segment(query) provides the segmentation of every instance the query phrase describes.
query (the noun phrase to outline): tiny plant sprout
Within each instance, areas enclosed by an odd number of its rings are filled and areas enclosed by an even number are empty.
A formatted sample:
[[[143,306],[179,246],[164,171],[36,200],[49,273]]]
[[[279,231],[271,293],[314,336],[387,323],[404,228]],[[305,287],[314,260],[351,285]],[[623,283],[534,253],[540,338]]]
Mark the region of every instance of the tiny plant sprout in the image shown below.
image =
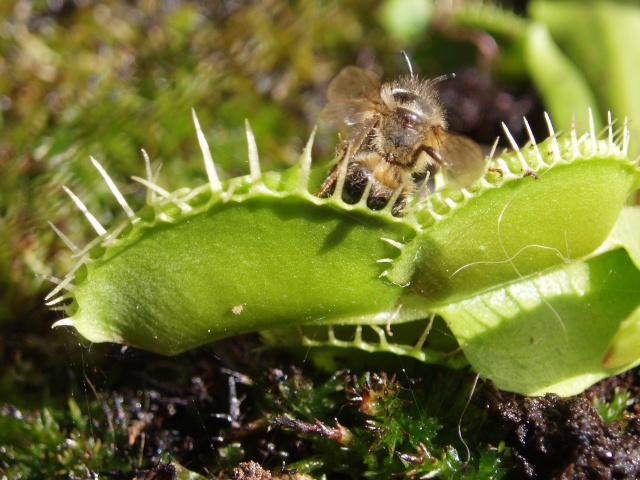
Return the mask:
[[[636,222],[638,207],[624,207],[628,195],[640,186],[640,168],[626,157],[629,139],[627,126],[615,132],[611,124],[602,135],[572,131],[558,136],[549,122],[549,139],[520,147],[505,128],[512,151],[488,157],[486,174],[465,188],[444,187],[434,192],[409,193],[401,217],[392,213],[393,202],[376,212],[366,206],[366,195],[354,205],[343,202],[340,181],[327,199],[315,195],[327,171],[311,169],[312,134],[297,164],[283,172],[262,172],[255,140],[247,122],[249,175],[220,181],[208,145],[194,112],[193,117],[208,179],[205,184],[169,192],[151,172],[147,155],[147,178],[133,178],[148,189],[145,207],[136,213],[98,161],[91,159],[125,213],[124,220],[108,228],[100,224],[84,201],[67,189],[68,194],[96,231],[96,238],[84,247],[77,246],[56,227],[52,226],[77,259],[75,267],[59,280],[46,302],[67,314],[55,326],[71,326],[92,342],[118,342],[170,356],[222,338],[260,330],[269,341],[282,337],[268,332],[295,330],[298,339],[309,344],[308,329],[324,329],[326,339],[315,344],[386,350],[458,368],[467,361],[482,378],[491,378],[499,388],[527,394],[551,393],[574,395],[599,379],[639,364],[638,337],[640,222]],[[430,344],[430,328],[437,316],[442,331],[447,324],[465,356],[452,356]],[[346,341],[339,336],[350,325],[354,329]],[[375,342],[365,335],[365,330],[377,332]]]

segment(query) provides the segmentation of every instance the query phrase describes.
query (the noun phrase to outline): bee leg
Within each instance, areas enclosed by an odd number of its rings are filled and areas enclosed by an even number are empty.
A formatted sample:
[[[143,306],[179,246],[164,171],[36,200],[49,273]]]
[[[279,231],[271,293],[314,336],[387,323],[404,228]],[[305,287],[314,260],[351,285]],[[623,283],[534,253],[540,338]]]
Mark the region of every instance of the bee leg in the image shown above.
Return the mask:
[[[389,192],[379,192],[377,193],[371,192],[368,197],[367,202],[367,207],[372,210],[380,210],[384,208],[387,204],[389,202],[390,196]]]
[[[368,176],[364,167],[354,163],[348,165],[345,179],[342,191],[342,199],[345,203],[354,204],[360,200],[368,182]],[[336,165],[324,181],[316,195],[321,198],[327,198],[333,196],[343,164],[345,158]]]
[[[386,207],[392,198],[394,202],[394,208],[398,207],[400,210],[404,205],[401,199],[406,196],[407,191],[403,186],[405,183],[402,172],[396,163],[375,155],[368,157],[369,162],[368,166],[371,176],[374,180],[367,200],[367,206],[373,210],[380,210]],[[399,187],[401,190],[398,196]]]
[[[356,154],[367,136],[379,123],[379,117],[373,117],[360,125],[349,140],[342,140],[336,147],[335,152],[335,156],[340,159],[322,184],[316,195],[321,198],[327,198],[333,195],[338,182],[341,170],[345,161],[350,162]],[[348,169],[343,190],[343,197],[347,185],[350,181],[351,164]]]
[[[348,168],[343,190],[342,198],[345,203],[352,204],[358,203],[361,199],[364,192],[365,191],[370,180],[370,175],[368,169],[364,166],[357,163],[351,163]]]
[[[338,176],[342,162],[339,162],[325,179],[319,189],[315,195],[320,198],[327,198],[333,195],[337,182]]]
[[[367,200],[367,207],[373,210],[381,210],[386,207],[393,195],[393,191],[389,190],[390,191],[375,195],[370,194]],[[402,192],[395,201],[392,208],[392,216],[401,217],[403,209],[406,205],[407,197],[405,192]]]
[[[418,157],[422,152],[424,152],[437,163],[440,167],[446,166],[445,160],[440,153],[433,148],[429,146],[423,146],[416,151]]]
[[[335,166],[323,182],[321,186],[315,195],[320,198],[327,198],[333,195],[344,160],[347,161],[346,155],[347,156],[349,149],[349,142],[345,141],[341,141],[335,148],[335,158],[339,158]]]
[[[334,158],[341,158],[345,155],[350,143],[348,140],[341,140],[336,146],[334,150]]]
[[[397,199],[392,208],[392,215],[396,217],[402,217],[403,215],[403,211],[406,205],[407,201],[407,197],[405,192],[403,192]]]

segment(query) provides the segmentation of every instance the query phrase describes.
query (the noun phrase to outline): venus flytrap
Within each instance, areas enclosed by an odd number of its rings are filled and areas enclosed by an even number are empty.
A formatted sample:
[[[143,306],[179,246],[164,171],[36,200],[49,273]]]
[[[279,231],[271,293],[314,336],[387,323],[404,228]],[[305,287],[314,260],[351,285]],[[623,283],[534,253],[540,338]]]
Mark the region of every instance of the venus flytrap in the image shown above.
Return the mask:
[[[393,257],[395,249],[381,238],[402,240],[412,235],[412,227],[386,212],[374,217],[362,204],[342,208],[342,201],[333,199],[321,200],[310,193],[307,184],[310,174],[310,141],[300,162],[291,172],[262,175],[252,135],[248,133],[251,174],[222,183],[218,180],[208,147],[197,125],[210,183],[195,189],[168,193],[149,179],[142,181],[152,191],[147,207],[107,233],[76,197],[72,196],[100,236],[84,250],[76,269],[63,280],[49,297],[52,304],[73,299],[64,309],[71,316],[55,325],[74,325],[88,340],[121,342],[165,354],[174,354],[228,336],[248,331],[314,322],[326,323],[363,322],[383,323],[407,291],[378,279],[383,269],[377,259]],[[423,315],[420,308],[404,310],[402,319],[416,319]],[[68,288],[69,292],[56,297],[63,288]]]
[[[331,329],[325,344],[408,354],[427,362],[460,366],[464,361],[432,346],[423,321],[438,314],[446,320],[474,370],[504,389],[527,393],[551,391],[566,395],[578,392],[601,377],[629,368],[640,356],[627,339],[615,335],[618,328],[637,336],[637,322],[626,320],[640,304],[640,295],[615,295],[617,308],[612,308],[605,292],[608,280],[602,273],[610,264],[620,292],[640,285],[638,266],[629,260],[638,238],[637,225],[630,227],[636,234],[597,250],[614,230],[627,196],[640,185],[640,169],[627,158],[628,134],[626,127],[617,134],[610,125],[601,141],[594,132],[557,137],[549,121],[550,139],[519,148],[512,139],[513,151],[490,158],[488,174],[466,190],[445,189],[409,200],[402,218],[393,217],[389,207],[374,213],[363,203],[345,205],[339,187],[331,198],[321,199],[314,195],[326,171],[311,169],[311,137],[298,164],[284,172],[262,172],[253,135],[247,123],[250,175],[220,182],[205,137],[193,115],[209,182],[201,186],[169,192],[158,185],[147,160],[147,179],[134,178],[148,188],[147,206],[134,213],[104,170],[94,161],[128,218],[106,230],[75,195],[69,193],[99,236],[82,250],[56,229],[78,259],[77,265],[50,294],[47,301],[68,315],[55,326],[72,326],[92,342],[112,341],[170,355],[239,333],[296,327],[354,325],[356,339],[340,340]],[[363,326],[373,327],[378,339],[372,342],[362,336]],[[603,322],[604,311],[614,313]]]

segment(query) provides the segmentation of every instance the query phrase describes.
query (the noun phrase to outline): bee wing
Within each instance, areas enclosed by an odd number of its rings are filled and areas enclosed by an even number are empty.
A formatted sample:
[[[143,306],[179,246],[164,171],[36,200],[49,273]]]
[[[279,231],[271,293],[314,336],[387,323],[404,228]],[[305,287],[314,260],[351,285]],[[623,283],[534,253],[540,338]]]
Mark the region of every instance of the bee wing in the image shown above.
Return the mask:
[[[478,144],[466,136],[440,129],[436,134],[439,158],[436,158],[437,162],[446,170],[450,179],[455,186],[462,188],[468,186],[483,175],[485,170],[484,157]]]
[[[344,125],[351,126],[363,123],[375,113],[375,106],[371,101],[364,99],[358,99],[335,103],[331,103],[325,106],[321,114],[322,119],[338,126]]]
[[[329,103],[339,102],[341,101],[360,98],[375,98],[379,97],[381,84],[379,76],[367,70],[353,66],[349,66],[341,70],[335,78],[330,83],[328,87],[327,95]]]
[[[347,66],[329,83],[327,95],[328,101],[322,112],[322,118],[327,121],[336,125],[355,125],[366,121],[375,109],[374,101],[380,97],[380,78],[375,73],[353,66]]]

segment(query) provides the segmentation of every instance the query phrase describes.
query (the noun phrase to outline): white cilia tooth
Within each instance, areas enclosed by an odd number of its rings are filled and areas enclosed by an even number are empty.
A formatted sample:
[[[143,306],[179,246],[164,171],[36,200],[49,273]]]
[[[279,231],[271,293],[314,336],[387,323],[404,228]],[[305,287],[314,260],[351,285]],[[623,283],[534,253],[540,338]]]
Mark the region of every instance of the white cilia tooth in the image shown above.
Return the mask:
[[[245,125],[248,147],[248,154],[250,170],[251,179],[253,183],[259,182],[261,179],[261,171],[259,158],[258,151],[254,135],[251,129],[248,119],[245,119]]]
[[[145,179],[135,176],[130,177],[135,181],[145,186],[150,190],[158,194],[164,198],[170,201],[180,208],[184,214],[192,210],[191,206],[177,198],[174,194],[171,193],[159,186]]]
[[[57,277],[45,274],[37,274],[36,276],[43,279],[55,284],[58,285],[62,283],[62,279],[61,279]]]
[[[48,222],[51,227],[54,231],[62,240],[72,252],[75,255],[79,254],[81,251],[79,247],[72,241],[60,230],[51,222]]]
[[[301,165],[299,175],[299,181],[298,188],[303,191],[308,192],[308,185],[311,168],[312,157],[311,156],[311,152],[314,141],[315,135],[318,127],[314,127],[307,143],[304,149],[302,154]]]
[[[212,192],[221,191],[222,186],[216,171],[215,164],[212,158],[210,150],[201,128],[194,109],[192,109],[192,114],[197,136],[204,160],[205,167]]]
[[[531,144],[534,149],[536,156],[537,159],[540,165],[542,165],[545,163],[541,154],[534,136],[530,125],[526,117],[523,117],[524,124],[531,142]]]
[[[373,185],[372,179],[368,177],[367,182],[367,184],[359,201],[358,204],[364,207],[366,207],[366,206],[371,189]],[[391,201],[388,202],[391,203]]]
[[[64,294],[46,302],[45,303],[46,306],[52,306],[63,301],[66,297]]]
[[[394,206],[398,198],[402,192],[403,188],[402,185],[395,190],[384,209],[383,210],[390,212],[392,212]]]
[[[595,122],[592,110],[589,106],[588,110],[589,132],[590,139],[591,143],[591,147],[593,154],[597,153],[597,137],[595,129]]]
[[[505,133],[510,144],[516,153],[522,165],[523,171],[527,171],[529,168],[529,166],[513,136],[512,135],[507,126],[503,121],[502,123],[502,127]]]
[[[614,144],[613,124],[612,117],[612,112],[608,110],[607,117],[608,121],[607,130],[608,144],[609,152],[611,152],[615,145]]]
[[[141,150],[145,163],[145,170],[148,183],[155,183],[160,167],[157,168],[155,174],[152,172],[150,159],[148,154],[145,149]],[[150,205],[154,204],[156,200],[156,193],[153,189],[147,188],[146,202]]]
[[[69,318],[65,318],[55,322],[52,326],[52,328],[54,328],[64,326],[69,326],[71,327],[75,326],[75,321],[72,320],[74,319]]]
[[[86,206],[70,189],[65,186],[61,186],[64,190],[70,197],[79,209],[85,216],[99,236],[102,237],[107,233],[106,230],[99,222],[93,214],[91,214]]]
[[[381,237],[381,240],[386,242],[395,247],[399,249],[402,249],[404,246],[405,245],[401,243],[386,237]]]
[[[492,161],[494,158],[495,154],[500,138],[501,137],[497,136],[492,146],[490,153],[488,157],[488,161]]]
[[[345,153],[344,159],[341,166],[333,195],[334,198],[341,199],[346,178],[349,163],[348,159],[352,158],[352,146],[350,143]]]
[[[128,218],[135,222],[139,220],[139,218],[135,214],[126,201],[124,197],[106,171],[94,157],[90,157],[91,160],[96,169],[97,169],[104,179],[107,185],[114,196],[125,212]]]
[[[377,260],[377,263],[393,263],[393,259],[389,258],[385,258]]]
[[[577,129],[576,124],[575,115],[576,114],[572,115],[572,120],[570,132],[570,139],[572,147],[571,150],[572,158],[576,158],[579,152],[578,148],[579,144],[577,134]]]
[[[628,155],[629,144],[630,138],[630,131],[628,127],[628,117],[625,117],[625,118],[622,137],[622,150],[625,156]]]
[[[555,132],[549,114],[546,112],[544,112],[545,121],[546,121],[550,136],[552,145],[553,162],[560,161],[562,157],[560,151],[559,144],[557,140]]]
[[[69,291],[73,291],[73,285],[70,283],[74,280],[74,276],[69,275],[57,285],[45,298],[45,301],[47,301],[58,293],[64,289]]]

